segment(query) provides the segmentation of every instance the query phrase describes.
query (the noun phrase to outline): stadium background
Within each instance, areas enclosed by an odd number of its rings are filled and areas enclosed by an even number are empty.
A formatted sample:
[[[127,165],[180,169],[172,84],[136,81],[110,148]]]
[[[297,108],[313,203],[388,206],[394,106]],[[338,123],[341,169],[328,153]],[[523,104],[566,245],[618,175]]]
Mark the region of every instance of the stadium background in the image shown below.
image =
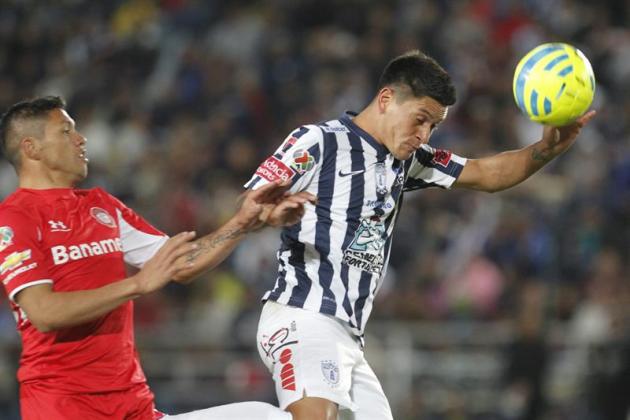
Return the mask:
[[[473,419],[626,419],[630,400],[630,288],[628,256],[630,245],[630,1],[508,0],[399,1],[336,0],[206,1],[184,0],[54,1],[3,0],[0,9],[0,109],[32,95],[63,94],[81,132],[89,138],[90,174],[86,186],[101,185],[169,234],[195,227],[201,233],[215,228],[231,214],[237,194],[256,166],[298,124],[337,117],[346,109],[360,110],[371,98],[380,70],[391,57],[413,47],[429,52],[447,68],[457,84],[458,101],[445,124],[435,134],[431,143],[471,158],[522,146],[538,137],[541,129],[519,115],[511,94],[512,72],[520,56],[537,44],[555,40],[574,43],[591,59],[597,79],[596,117],[568,153],[521,186],[500,194],[430,191],[409,194],[396,232],[389,274],[367,331],[367,354],[384,385],[398,419],[446,420]],[[161,410],[176,412],[242,400],[274,400],[273,387],[255,353],[254,342],[260,295],[274,281],[277,232],[269,229],[250,237],[226,263],[189,287],[174,285],[136,302],[136,326],[142,361]],[[18,419],[15,375],[20,342],[6,301],[0,315],[0,419]],[[0,198],[11,193],[16,179],[7,161],[0,161]]]

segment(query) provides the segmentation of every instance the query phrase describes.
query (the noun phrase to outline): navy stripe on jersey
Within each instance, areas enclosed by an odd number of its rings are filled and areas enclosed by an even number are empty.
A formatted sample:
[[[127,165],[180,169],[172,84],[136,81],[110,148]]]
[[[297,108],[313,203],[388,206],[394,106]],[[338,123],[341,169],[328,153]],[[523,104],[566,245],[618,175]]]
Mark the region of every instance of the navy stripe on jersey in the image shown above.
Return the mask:
[[[283,260],[279,258],[279,267],[278,274],[276,282],[274,289],[267,294],[266,298],[271,300],[276,301],[279,297],[286,289],[287,283],[286,278],[287,274],[287,270],[285,264]]]
[[[315,243],[315,249],[319,252],[320,258],[320,264],[318,272],[319,282],[323,292],[322,300],[320,308],[320,312],[334,315],[336,312],[336,302],[335,297],[330,289],[330,285],[332,281],[334,270],[328,258],[330,250],[330,230],[332,222],[330,214],[335,188],[335,178],[336,164],[337,142],[335,133],[324,132],[322,169],[319,177],[318,198],[318,203],[316,209],[317,220],[316,224]]]
[[[427,188],[432,187],[442,187],[435,183],[429,183],[421,179],[418,179],[408,178],[404,186],[404,191],[409,191]]]
[[[305,258],[305,245],[298,242],[292,247],[288,262],[294,268],[297,281],[297,285],[293,287],[290,298],[287,305],[293,306],[302,307],[311,288],[311,280],[306,273]]]
[[[355,303],[355,317],[357,321],[357,326],[361,329],[363,318],[363,310],[365,306],[367,300],[370,295],[370,286],[372,282],[374,276],[370,273],[366,272],[362,272],[359,283],[359,295]]]
[[[342,245],[342,249],[346,249],[354,237],[360,223],[361,212],[363,207],[364,195],[365,181],[363,176],[352,176],[348,210],[346,215],[347,219],[347,227]],[[355,172],[365,170],[365,163],[364,152],[360,137],[354,133],[349,133],[348,136],[351,148],[350,154],[351,164],[351,171]],[[346,264],[342,264],[340,276],[345,289],[345,293],[342,304],[344,310],[350,319],[351,326],[357,327],[352,321],[354,311],[350,302],[348,293],[349,291],[349,266]]]

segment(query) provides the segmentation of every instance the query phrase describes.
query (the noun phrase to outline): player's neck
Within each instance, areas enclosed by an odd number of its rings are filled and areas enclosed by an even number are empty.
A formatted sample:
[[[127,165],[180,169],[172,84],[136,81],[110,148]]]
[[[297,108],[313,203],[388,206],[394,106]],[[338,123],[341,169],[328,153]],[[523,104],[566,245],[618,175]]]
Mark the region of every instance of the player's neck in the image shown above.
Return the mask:
[[[383,144],[380,134],[378,123],[379,119],[378,117],[378,113],[373,104],[370,104],[353,119],[354,123],[363,130],[372,136],[378,143]]]
[[[62,174],[50,172],[44,173],[34,173],[31,171],[22,171],[19,175],[19,182],[18,184],[20,188],[39,189],[70,188],[75,187],[75,182],[69,179],[66,174]]]

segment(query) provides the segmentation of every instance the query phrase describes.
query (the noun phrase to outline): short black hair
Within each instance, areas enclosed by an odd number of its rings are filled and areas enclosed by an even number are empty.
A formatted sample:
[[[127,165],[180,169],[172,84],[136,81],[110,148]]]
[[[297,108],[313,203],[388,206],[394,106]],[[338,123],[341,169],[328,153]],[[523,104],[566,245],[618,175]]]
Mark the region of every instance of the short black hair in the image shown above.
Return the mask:
[[[14,128],[13,126],[14,122],[21,120],[38,119],[46,116],[51,110],[58,109],[65,109],[66,105],[64,100],[58,96],[45,96],[19,102],[11,106],[0,118],[0,144],[2,148],[2,153],[9,162],[15,167],[18,163],[19,154],[18,153],[18,147],[19,143],[11,138],[16,134],[12,132]]]
[[[391,60],[385,68],[380,78],[378,86],[379,91],[384,87],[389,86],[402,85],[406,86],[410,89],[413,96],[419,98],[427,96],[434,99],[444,106],[449,106],[455,103],[456,99],[455,90],[451,78],[444,68],[439,65],[435,59],[417,50],[411,50]]]

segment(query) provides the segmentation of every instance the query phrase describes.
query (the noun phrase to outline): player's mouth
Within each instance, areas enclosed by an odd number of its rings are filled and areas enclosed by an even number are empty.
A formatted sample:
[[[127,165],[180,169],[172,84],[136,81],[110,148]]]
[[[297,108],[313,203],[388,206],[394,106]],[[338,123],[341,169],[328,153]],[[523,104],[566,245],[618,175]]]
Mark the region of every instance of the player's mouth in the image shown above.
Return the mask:
[[[82,148],[79,154],[79,158],[83,160],[86,164],[87,163],[89,162],[89,158],[87,156],[87,150]]]

